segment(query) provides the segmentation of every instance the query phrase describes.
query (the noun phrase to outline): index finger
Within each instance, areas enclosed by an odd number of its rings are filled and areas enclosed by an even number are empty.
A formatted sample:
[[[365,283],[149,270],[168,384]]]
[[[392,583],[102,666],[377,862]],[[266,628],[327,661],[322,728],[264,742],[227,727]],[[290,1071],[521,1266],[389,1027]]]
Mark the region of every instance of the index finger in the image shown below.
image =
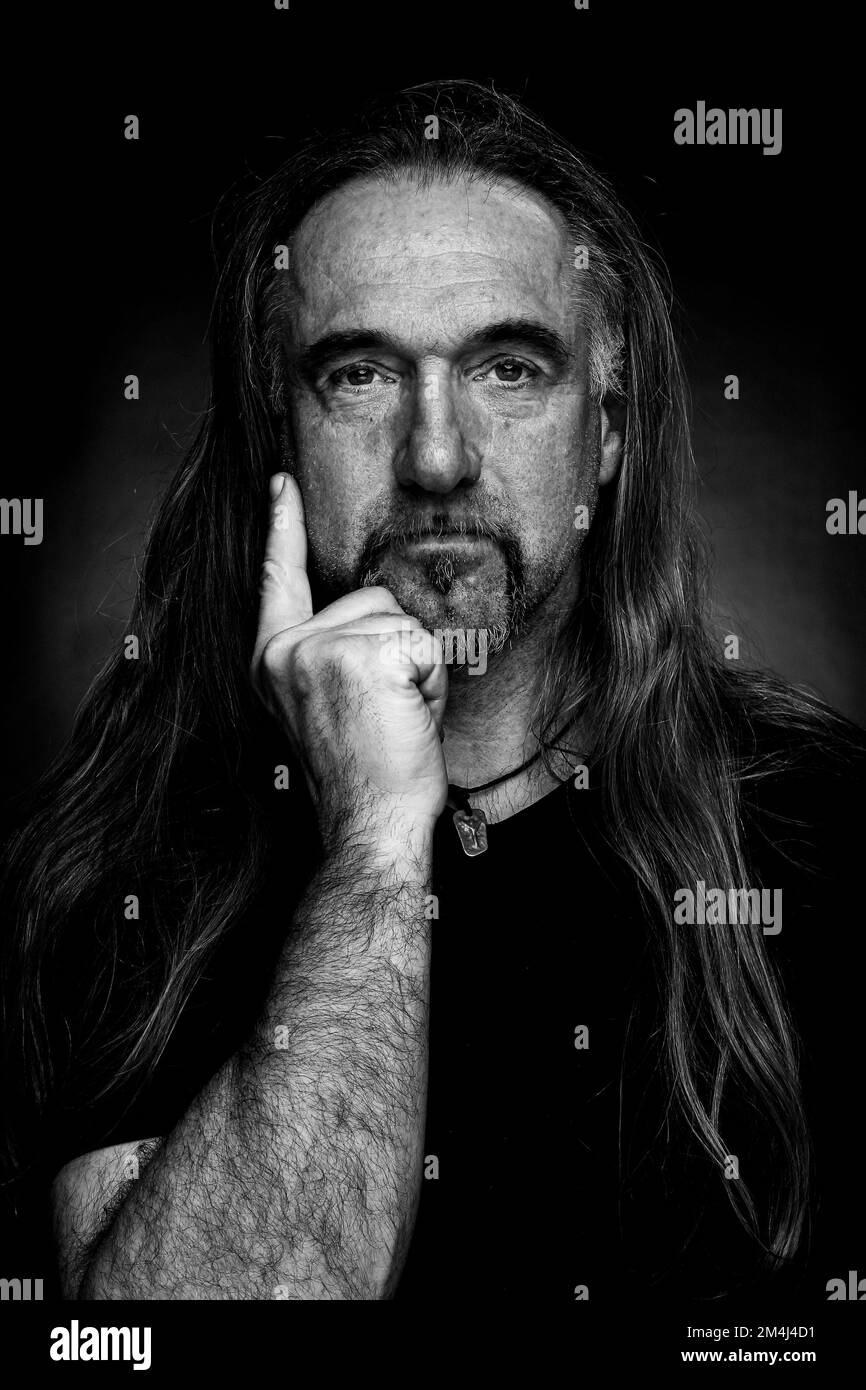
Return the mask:
[[[313,614],[312,597],[306,568],[307,542],[301,493],[295,480],[287,474],[277,474],[271,481],[272,494],[281,478],[282,486],[272,501],[262,569],[258,634],[256,645],[259,650],[276,634],[307,621]]]

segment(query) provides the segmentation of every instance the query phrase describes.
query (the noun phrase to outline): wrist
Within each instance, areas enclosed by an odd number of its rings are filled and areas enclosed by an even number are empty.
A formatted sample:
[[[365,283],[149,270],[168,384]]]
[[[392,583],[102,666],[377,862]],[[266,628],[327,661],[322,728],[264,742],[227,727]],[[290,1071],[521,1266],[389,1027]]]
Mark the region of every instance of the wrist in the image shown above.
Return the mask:
[[[361,819],[345,817],[331,836],[323,837],[327,858],[353,859],[360,868],[393,877],[396,882],[405,879],[425,883],[429,878],[432,866],[433,833],[436,817],[393,811],[369,815]]]

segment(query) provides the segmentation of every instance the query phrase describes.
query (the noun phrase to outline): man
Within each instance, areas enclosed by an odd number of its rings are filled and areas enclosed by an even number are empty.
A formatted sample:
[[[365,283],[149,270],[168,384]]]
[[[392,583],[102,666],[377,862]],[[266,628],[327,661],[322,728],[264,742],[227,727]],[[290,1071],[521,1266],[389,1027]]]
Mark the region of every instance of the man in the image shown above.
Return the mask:
[[[132,627],[141,656],[114,660],[93,693],[49,793],[14,845],[17,911],[7,1028],[16,1082],[10,1158],[21,1181],[50,1196],[62,1292],[66,1297],[208,1299],[617,1298],[821,1288],[835,1270],[806,1259],[815,1199],[822,1203],[821,1260],[848,1258],[833,1205],[852,1197],[843,1141],[816,1098],[827,1058],[799,1063],[798,1040],[810,1018],[804,931],[817,919],[825,929],[847,911],[837,867],[853,851],[836,792],[859,747],[854,733],[817,702],[764,676],[733,677],[700,617],[700,567],[685,499],[689,465],[683,384],[659,279],[634,227],[605,184],[568,146],[514,102],[468,82],[404,92],[334,137],[317,137],[241,203],[225,256],[214,318],[214,396],[203,432],[170,491],[151,539]],[[685,894],[702,903],[696,921],[677,912]],[[848,1045],[831,1027],[827,1057]]]

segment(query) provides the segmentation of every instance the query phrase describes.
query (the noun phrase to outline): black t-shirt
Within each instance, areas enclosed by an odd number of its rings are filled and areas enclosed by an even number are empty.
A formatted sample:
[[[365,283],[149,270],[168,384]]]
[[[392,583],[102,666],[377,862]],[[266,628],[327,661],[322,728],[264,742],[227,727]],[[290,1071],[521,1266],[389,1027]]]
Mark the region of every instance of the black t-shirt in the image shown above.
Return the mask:
[[[799,1293],[825,1301],[827,1280],[855,1268],[864,1248],[854,1129],[859,1078],[863,916],[858,875],[863,759],[843,770],[820,763],[759,783],[744,795],[749,852],[764,884],[783,890],[783,930],[765,937],[768,952],[780,967],[803,1048],[802,1075],[816,1158],[812,1230],[793,1269],[766,1285],[756,1250],[734,1215],[721,1176],[673,1114],[662,1058],[662,1022],[656,954],[636,882],[600,832],[600,790],[565,783],[522,812],[490,828],[487,853],[466,857],[447,810],[436,829],[433,890],[439,902],[433,933],[428,1111],[419,1212],[397,1299],[458,1302],[514,1296],[547,1303],[571,1301],[581,1285],[593,1300],[710,1298],[737,1291]],[[204,973],[149,1089],[122,1115],[96,1107],[74,1117],[52,1168],[91,1148],[168,1133],[194,1096],[250,1031],[265,995],[291,911],[291,895],[282,892],[255,921],[230,935]],[[759,1134],[745,1113],[731,1142],[745,1175],[763,1163]],[[293,846],[292,862],[309,873],[311,834],[307,825]]]
[[[435,882],[440,908],[433,946],[430,1084],[425,1150],[428,1160],[415,1233],[397,1298],[506,1298],[560,1302],[581,1295],[613,1306],[620,1299],[671,1300],[754,1296],[764,1307],[773,1295],[826,1299],[826,1281],[855,1266],[863,1245],[863,1217],[855,1135],[861,1064],[862,906],[856,878],[859,801],[846,799],[862,778],[814,768],[765,784],[744,796],[752,857],[766,885],[782,890],[782,930],[765,938],[769,955],[778,962],[804,1048],[802,1071],[816,1163],[813,1223],[799,1257],[783,1275],[765,1275],[759,1250],[734,1215],[722,1176],[672,1114],[662,1057],[662,1012],[647,914],[633,880],[599,833],[599,791],[564,784],[532,807],[489,830],[489,851],[473,859],[464,855],[447,812],[437,828]],[[748,1110],[733,1110],[731,1142],[743,1176],[762,1189],[767,1165]]]

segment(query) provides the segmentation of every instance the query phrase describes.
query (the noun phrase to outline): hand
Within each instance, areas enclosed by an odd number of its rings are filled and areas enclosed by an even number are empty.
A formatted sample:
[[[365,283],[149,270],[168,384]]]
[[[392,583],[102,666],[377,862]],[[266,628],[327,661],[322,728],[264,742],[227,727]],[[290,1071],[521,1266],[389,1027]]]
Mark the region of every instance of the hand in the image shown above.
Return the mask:
[[[307,546],[301,495],[295,480],[284,474],[272,479],[272,508],[263,566],[258,632],[250,669],[255,689],[285,730],[304,769],[326,845],[352,838],[400,837],[431,829],[447,798],[447,778],[440,737],[448,690],[447,670],[433,637],[403,610],[385,587],[368,587],[346,595],[314,615],[306,565]]]

